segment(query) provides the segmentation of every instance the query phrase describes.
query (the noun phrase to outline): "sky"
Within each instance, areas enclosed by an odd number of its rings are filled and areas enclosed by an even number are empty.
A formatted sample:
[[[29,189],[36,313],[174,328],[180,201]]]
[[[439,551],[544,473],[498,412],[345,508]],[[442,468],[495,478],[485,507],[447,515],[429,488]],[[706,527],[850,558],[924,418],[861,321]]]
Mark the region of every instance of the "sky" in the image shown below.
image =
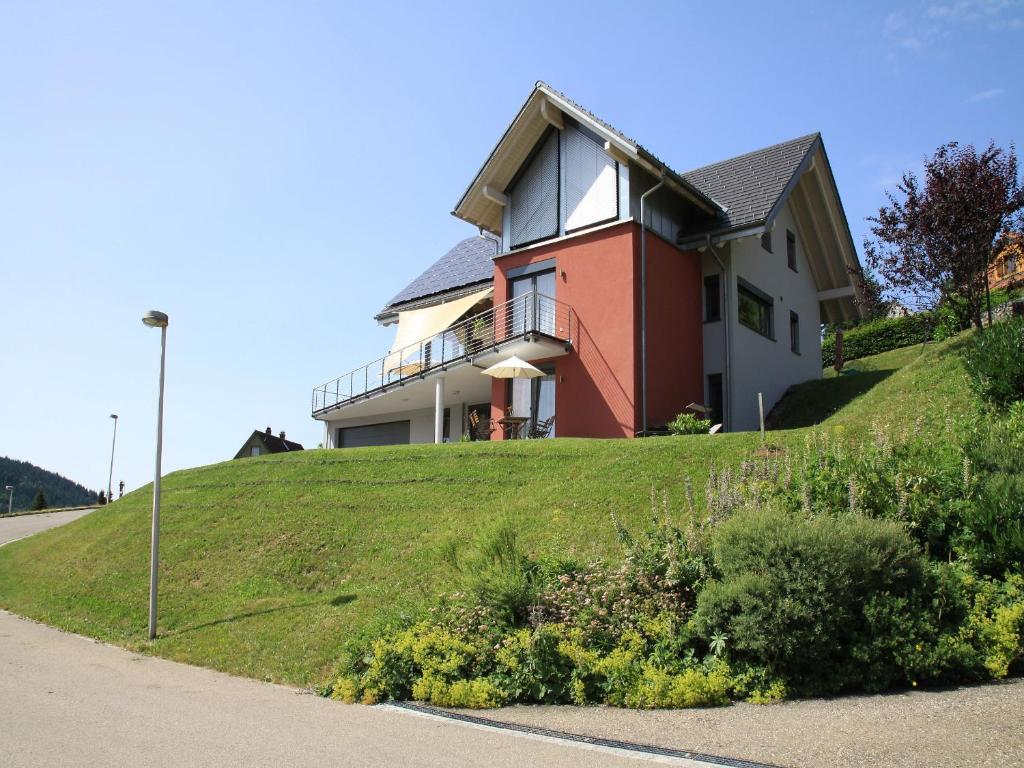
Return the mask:
[[[309,418],[312,387],[386,353],[393,333],[372,319],[390,298],[457,241],[477,231],[449,213],[537,80],[545,80],[682,171],[815,131],[822,133],[856,244],[899,177],[944,143],[1023,143],[1024,4],[1011,0],[886,3],[520,2],[511,3],[175,2],[86,3],[0,0],[0,454],[38,464],[95,489],[107,486],[113,413],[120,415],[113,481],[137,488],[153,478],[160,334],[139,321],[149,308],[168,313],[164,472],[230,459],[253,430],[269,426],[313,448],[323,439],[321,424]]]

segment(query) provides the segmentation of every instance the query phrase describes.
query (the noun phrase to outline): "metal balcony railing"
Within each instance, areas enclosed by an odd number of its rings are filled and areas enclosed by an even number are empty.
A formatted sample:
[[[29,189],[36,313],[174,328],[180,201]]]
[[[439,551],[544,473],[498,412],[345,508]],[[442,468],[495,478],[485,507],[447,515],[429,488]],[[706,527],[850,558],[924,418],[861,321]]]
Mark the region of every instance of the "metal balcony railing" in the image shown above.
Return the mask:
[[[538,335],[572,343],[575,320],[571,307],[544,294],[529,292],[459,322],[440,333],[395,351],[315,388],[312,394],[312,411],[313,415],[414,379],[423,377],[430,372],[457,362],[466,362],[489,351],[498,351],[504,344]]]

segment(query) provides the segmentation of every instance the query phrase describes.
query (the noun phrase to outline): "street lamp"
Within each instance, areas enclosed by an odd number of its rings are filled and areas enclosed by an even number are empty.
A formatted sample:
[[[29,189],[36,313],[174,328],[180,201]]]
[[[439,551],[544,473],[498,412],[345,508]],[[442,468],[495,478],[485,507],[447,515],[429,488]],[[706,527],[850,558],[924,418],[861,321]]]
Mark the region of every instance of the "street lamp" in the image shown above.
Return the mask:
[[[114,459],[114,452],[116,441],[116,436],[118,415],[114,414],[110,414],[110,417],[114,422],[112,444],[111,452],[110,467],[108,478],[108,487],[107,502],[108,504],[113,501],[112,492],[112,471]]]
[[[149,638],[153,640],[156,636],[157,622],[157,588],[161,467],[163,410],[166,342],[166,331],[169,317],[161,311],[151,310],[142,317],[142,322],[149,327],[161,328],[161,350],[156,451],[152,520],[149,613]]]
[[[14,485],[8,485],[4,488],[9,494],[8,514],[10,515],[12,513],[13,495]]]

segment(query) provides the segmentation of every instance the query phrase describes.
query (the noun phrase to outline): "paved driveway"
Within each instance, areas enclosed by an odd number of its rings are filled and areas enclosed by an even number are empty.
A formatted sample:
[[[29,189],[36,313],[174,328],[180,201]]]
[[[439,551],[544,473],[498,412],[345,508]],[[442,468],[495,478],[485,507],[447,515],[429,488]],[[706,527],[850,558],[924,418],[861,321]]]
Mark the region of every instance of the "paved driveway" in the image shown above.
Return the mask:
[[[230,676],[161,659],[142,656],[40,625],[0,610],[0,763],[4,766],[340,766],[643,766],[651,759],[419,716],[392,709],[340,704],[293,689]],[[662,764],[695,766],[699,764],[685,759],[659,758]]]
[[[0,518],[0,546],[50,528],[68,523],[93,511],[92,509],[34,514]]]

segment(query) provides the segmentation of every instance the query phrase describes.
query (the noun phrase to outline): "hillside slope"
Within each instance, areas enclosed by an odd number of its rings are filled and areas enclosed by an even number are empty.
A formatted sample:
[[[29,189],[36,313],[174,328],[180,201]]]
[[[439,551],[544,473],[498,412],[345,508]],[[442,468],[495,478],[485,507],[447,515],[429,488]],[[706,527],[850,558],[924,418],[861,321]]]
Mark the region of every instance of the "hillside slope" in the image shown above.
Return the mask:
[[[610,514],[630,525],[649,515],[651,492],[667,495],[674,510],[684,510],[687,480],[699,509],[710,465],[735,466],[758,447],[756,433],[612,441],[572,439],[312,451],[239,460],[173,473],[164,480],[159,639],[145,642],[151,490],[143,488],[77,522],[0,549],[0,607],[83,634],[164,656],[254,677],[303,685],[322,683],[336,660],[341,640],[422,605],[444,587],[448,572],[440,554],[446,541],[471,537],[483,526],[505,515],[515,515],[530,549],[585,558],[618,553]],[[828,424],[852,435],[869,429],[874,415],[912,422],[921,413],[943,419],[947,410],[965,402],[962,371],[949,343],[863,363],[862,376],[874,365],[893,372],[867,386],[863,380],[851,399],[831,381],[814,382],[792,394],[811,402],[830,398]],[[771,434],[772,443],[795,447],[803,444],[806,429],[789,429]]]
[[[95,503],[98,494],[59,474],[49,471],[30,463],[0,456],[0,493],[6,485],[14,485],[13,504],[13,511],[22,511],[30,509],[38,490],[44,491],[48,507],[77,506]],[[1,513],[7,513],[7,494],[3,491],[3,503]]]

